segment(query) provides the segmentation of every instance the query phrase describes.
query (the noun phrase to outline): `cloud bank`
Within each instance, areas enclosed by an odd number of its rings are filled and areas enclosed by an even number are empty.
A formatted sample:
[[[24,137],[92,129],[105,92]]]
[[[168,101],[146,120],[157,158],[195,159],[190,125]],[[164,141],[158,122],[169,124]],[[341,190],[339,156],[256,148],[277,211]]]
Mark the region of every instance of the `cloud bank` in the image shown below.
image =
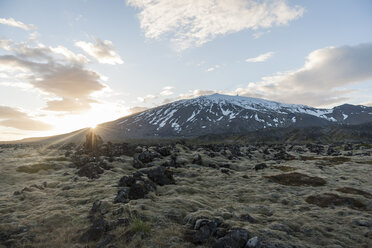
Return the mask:
[[[265,1],[253,0],[191,0],[187,1],[181,0],[127,0],[128,5],[135,7],[139,9],[138,18],[147,38],[153,39],[157,39],[167,34],[178,50],[183,50],[191,47],[200,46],[214,39],[219,36],[237,32],[247,29],[254,30],[284,25],[302,16],[304,9],[299,6],[289,6],[285,0],[263,0]]]
[[[304,66],[296,70],[262,78],[261,82],[250,83],[247,88],[240,88],[235,91],[241,95],[259,97],[284,102],[305,104],[313,106],[323,106],[330,105],[342,102],[348,99],[346,95],[352,91],[341,88],[360,82],[366,81],[372,79],[372,43],[367,43],[354,46],[328,47],[316,50],[310,53],[307,57]]]

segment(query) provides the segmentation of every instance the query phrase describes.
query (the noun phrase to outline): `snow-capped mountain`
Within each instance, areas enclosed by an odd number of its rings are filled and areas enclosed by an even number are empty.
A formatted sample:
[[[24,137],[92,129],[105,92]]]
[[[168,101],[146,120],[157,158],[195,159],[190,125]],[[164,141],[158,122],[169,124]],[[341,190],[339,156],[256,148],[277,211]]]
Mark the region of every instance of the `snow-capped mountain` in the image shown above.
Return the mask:
[[[287,104],[255,98],[216,94],[203,96],[192,99],[182,100],[167,104],[111,122],[100,125],[100,130],[105,137],[109,133],[118,139],[127,138],[168,137],[189,137],[210,134],[233,133],[240,133],[268,128],[296,126],[294,127],[317,126],[323,126],[333,124],[360,124],[368,122],[372,122],[372,107],[350,105],[346,104],[330,109],[318,109],[303,105]]]

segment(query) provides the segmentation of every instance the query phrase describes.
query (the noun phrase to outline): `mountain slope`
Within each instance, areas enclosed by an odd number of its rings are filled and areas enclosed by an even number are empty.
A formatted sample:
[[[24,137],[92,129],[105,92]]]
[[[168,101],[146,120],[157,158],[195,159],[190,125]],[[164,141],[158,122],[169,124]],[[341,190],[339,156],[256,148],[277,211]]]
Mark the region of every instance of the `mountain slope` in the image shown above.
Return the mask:
[[[175,137],[192,137],[211,134],[236,133],[241,133],[269,128],[280,127],[294,127],[325,126],[337,124],[355,125],[372,122],[372,108],[370,107],[349,105],[345,104],[331,109],[320,109],[309,107],[304,105],[286,104],[261,99],[237,96],[232,96],[217,94],[207,96],[203,96],[192,99],[178,101],[164,105],[108,123],[101,124],[96,131],[105,138],[119,140],[127,138]]]

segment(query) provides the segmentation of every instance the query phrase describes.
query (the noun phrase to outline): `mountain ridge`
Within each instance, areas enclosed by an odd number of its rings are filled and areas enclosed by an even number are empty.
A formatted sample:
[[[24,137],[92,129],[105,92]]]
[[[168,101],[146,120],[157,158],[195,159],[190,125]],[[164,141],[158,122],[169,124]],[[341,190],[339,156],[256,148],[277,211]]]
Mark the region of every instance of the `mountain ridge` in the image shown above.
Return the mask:
[[[117,140],[159,138],[192,138],[200,136],[222,134],[242,134],[267,129],[284,128],[323,127],[337,125],[357,125],[372,122],[372,107],[360,105],[343,104],[330,109],[318,108],[297,104],[288,104],[257,98],[217,94],[213,94],[189,99],[183,99],[140,112],[98,125],[94,131],[106,140]],[[72,135],[58,135],[72,141],[79,140]],[[81,138],[89,130],[85,128],[82,132],[75,131]]]
[[[299,127],[312,126],[324,126],[334,124],[343,124],[350,125],[360,124],[372,121],[372,108],[360,105],[343,105],[337,106],[331,109],[320,109],[311,107],[304,105],[288,104],[256,98],[216,94],[189,99],[180,100],[160,106],[129,116],[121,118],[109,124],[103,124],[108,129],[112,130],[119,129],[118,135],[123,138],[171,137],[193,137],[202,135],[231,132],[232,133],[239,133],[274,127],[284,127],[295,126]]]

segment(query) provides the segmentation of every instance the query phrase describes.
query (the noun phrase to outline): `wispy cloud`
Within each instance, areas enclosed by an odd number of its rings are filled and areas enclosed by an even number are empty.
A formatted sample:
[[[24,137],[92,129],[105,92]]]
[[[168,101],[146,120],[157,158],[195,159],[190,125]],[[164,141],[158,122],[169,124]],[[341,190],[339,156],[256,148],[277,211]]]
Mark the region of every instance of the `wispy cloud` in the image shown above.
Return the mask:
[[[162,97],[169,96],[174,94],[173,89],[175,88],[172,86],[167,86],[163,87],[162,91],[158,93],[150,94],[147,95],[143,97],[137,97],[137,100],[140,102],[144,103],[161,98]]]
[[[158,39],[167,34],[178,50],[183,50],[191,47],[200,46],[212,40],[218,36],[224,35],[241,31],[246,29],[257,30],[261,28],[269,28],[286,24],[302,16],[304,9],[299,6],[289,6],[285,0],[269,0],[265,1],[253,0],[192,0],[188,1],[182,0],[126,0],[129,5],[140,9],[138,16],[141,27],[144,31],[147,38],[154,39]]]
[[[112,42],[108,40],[101,41],[100,39],[96,38],[94,43],[87,42],[83,41],[79,41],[75,43],[75,47],[76,46],[80,48],[86,53],[90,56],[95,59],[100,63],[107,64],[122,64],[124,63],[120,56],[117,52]]]
[[[37,27],[32,24],[24,24],[24,23],[20,21],[16,21],[15,19],[11,18],[6,19],[4,18],[0,18],[0,24],[2,24],[14,27],[20,28],[26,30],[30,30],[37,29],[35,28]]]
[[[259,62],[263,62],[267,60],[268,59],[273,56],[274,52],[266,52],[268,53],[260,54],[259,56],[252,58],[250,58],[246,59],[246,62],[255,63]]]
[[[219,66],[221,65],[216,65],[214,66],[207,69],[206,68],[206,72],[211,72],[221,67]]]

